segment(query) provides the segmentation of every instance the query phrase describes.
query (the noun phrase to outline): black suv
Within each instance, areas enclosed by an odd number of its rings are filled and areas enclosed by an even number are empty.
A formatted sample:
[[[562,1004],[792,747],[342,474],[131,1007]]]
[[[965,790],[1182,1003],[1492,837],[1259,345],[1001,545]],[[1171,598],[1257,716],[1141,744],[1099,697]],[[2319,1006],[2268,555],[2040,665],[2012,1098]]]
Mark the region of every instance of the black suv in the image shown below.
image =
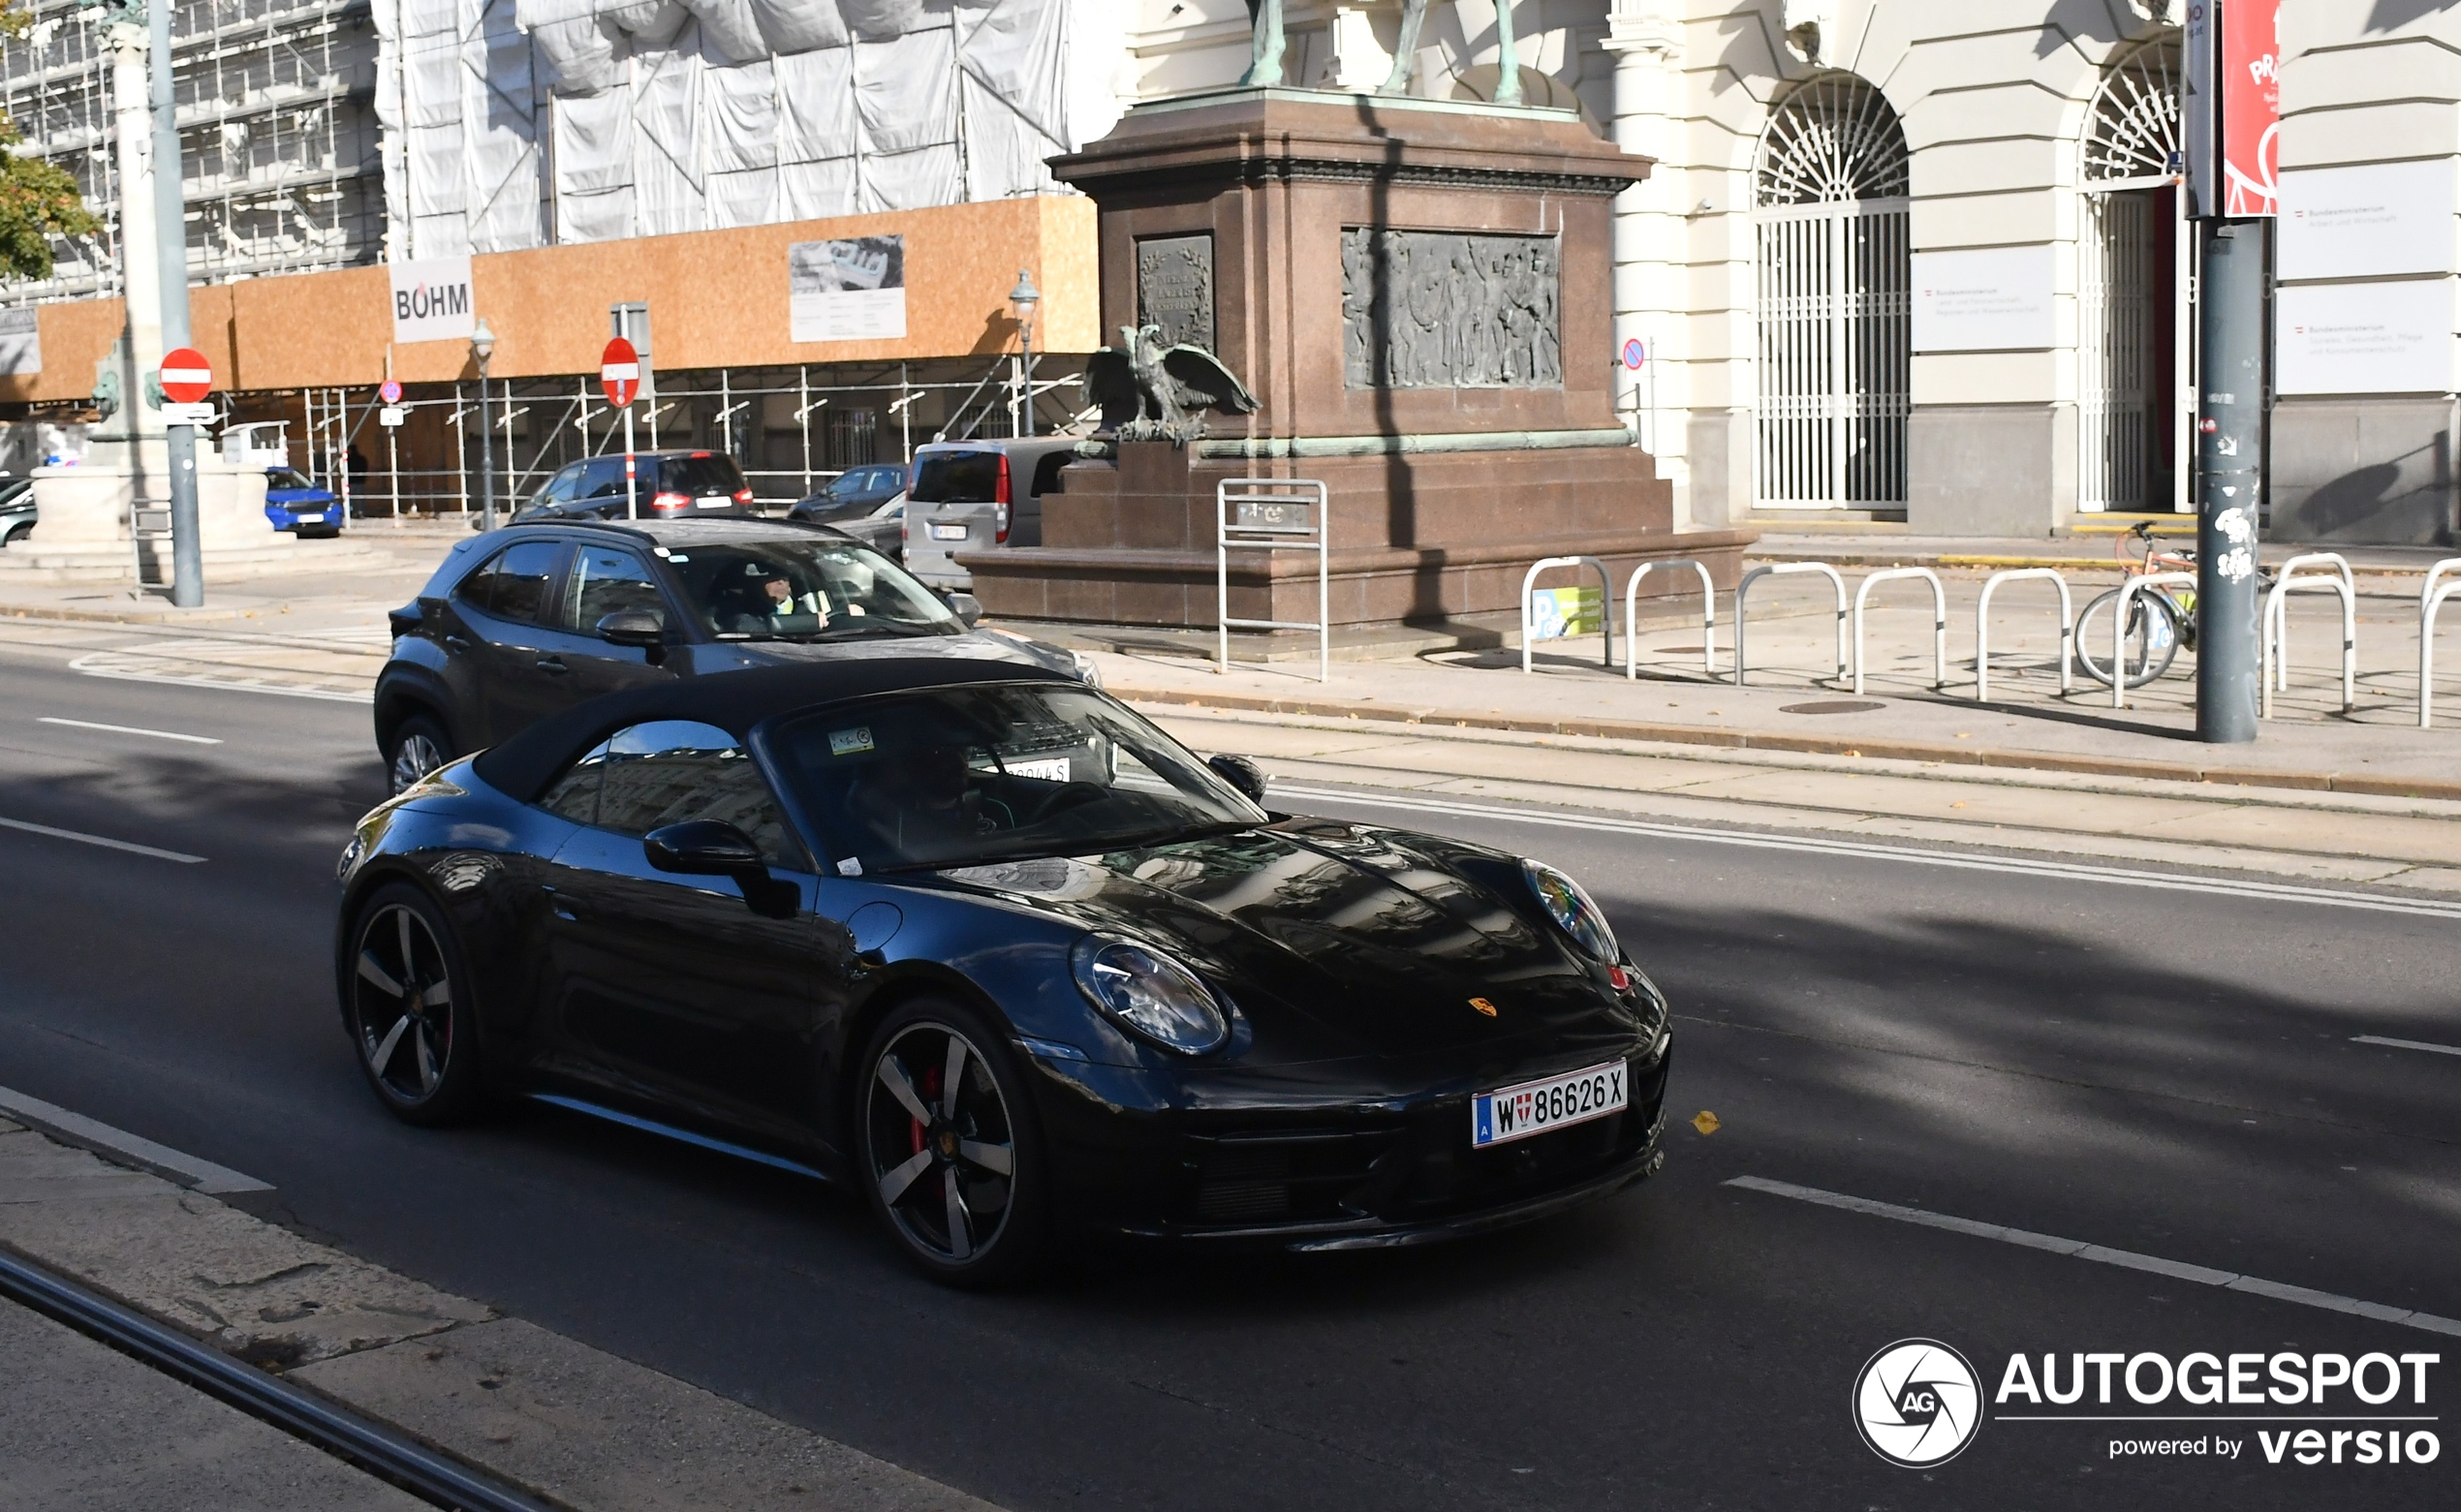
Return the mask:
[[[792,523],[705,517],[634,522],[561,521],[513,526],[458,542],[414,602],[392,612],[393,649],[375,688],[374,731],[395,793],[457,756],[496,744],[536,720],[605,693],[660,679],[701,675],[823,657],[930,656],[1020,663],[1099,682],[1091,663],[1077,654],[972,625],[980,609],[969,595],[935,593],[872,549],[832,529]]]
[[[601,455],[569,465],[555,474],[514,516],[516,522],[572,518],[624,519],[636,509],[640,519],[668,518],[688,514],[757,514],[752,491],[737,463],[727,454],[704,451],[634,453],[635,476],[628,495],[624,454]]]

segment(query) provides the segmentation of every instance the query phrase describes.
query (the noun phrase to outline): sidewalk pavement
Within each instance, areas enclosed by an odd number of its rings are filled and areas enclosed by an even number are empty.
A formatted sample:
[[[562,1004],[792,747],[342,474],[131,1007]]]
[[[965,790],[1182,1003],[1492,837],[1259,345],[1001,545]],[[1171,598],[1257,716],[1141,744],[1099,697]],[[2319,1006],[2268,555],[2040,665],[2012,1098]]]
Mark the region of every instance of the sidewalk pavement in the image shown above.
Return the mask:
[[[247,1362],[261,1366],[575,1512],[711,1512],[814,1505],[835,1512],[997,1512],[984,1501],[711,1393],[312,1241],[227,1203],[0,1118],[0,1246]],[[402,1508],[418,1505],[302,1444],[75,1335],[0,1303],[0,1359],[7,1361],[10,1411],[0,1414],[1,1504],[64,1507]]]

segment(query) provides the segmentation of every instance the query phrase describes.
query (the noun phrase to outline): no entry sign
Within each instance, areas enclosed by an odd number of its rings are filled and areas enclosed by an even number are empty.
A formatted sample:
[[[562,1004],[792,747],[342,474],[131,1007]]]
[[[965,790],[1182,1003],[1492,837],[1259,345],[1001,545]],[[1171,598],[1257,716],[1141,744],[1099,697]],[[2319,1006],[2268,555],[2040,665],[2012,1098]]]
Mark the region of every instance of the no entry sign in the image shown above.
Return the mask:
[[[192,403],[202,400],[212,387],[212,374],[206,359],[200,352],[190,348],[180,348],[166,354],[160,371],[160,384],[166,398],[178,403]]]
[[[626,407],[634,400],[639,388],[639,369],[637,352],[628,340],[619,336],[610,340],[603,352],[601,375],[603,388],[609,405],[619,408]]]

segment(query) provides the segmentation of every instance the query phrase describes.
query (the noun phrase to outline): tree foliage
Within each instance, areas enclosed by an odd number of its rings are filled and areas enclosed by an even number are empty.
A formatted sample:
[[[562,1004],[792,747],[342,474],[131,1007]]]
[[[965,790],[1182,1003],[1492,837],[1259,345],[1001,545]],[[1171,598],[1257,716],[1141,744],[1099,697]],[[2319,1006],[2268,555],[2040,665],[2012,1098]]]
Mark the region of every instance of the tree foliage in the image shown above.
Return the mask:
[[[23,136],[12,120],[0,114],[0,277],[38,279],[48,277],[54,265],[51,237],[92,235],[100,229],[98,219],[87,209],[73,174],[52,163],[17,154]],[[21,39],[30,24],[30,16],[19,5],[10,4],[0,9],[0,35]]]

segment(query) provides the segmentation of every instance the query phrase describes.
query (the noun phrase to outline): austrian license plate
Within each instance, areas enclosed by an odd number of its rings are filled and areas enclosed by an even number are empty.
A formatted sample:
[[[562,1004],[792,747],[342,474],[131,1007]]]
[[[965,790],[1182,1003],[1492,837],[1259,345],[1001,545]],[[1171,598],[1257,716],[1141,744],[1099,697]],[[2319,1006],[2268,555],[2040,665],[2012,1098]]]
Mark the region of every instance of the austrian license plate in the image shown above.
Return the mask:
[[[1624,1109],[1628,1103],[1628,1064],[1618,1061],[1549,1079],[1477,1095],[1473,1099],[1473,1148],[1490,1146],[1598,1119]]]
[[[931,524],[930,529],[930,538],[936,540],[952,541],[961,541],[968,538],[968,527],[962,524]]]

